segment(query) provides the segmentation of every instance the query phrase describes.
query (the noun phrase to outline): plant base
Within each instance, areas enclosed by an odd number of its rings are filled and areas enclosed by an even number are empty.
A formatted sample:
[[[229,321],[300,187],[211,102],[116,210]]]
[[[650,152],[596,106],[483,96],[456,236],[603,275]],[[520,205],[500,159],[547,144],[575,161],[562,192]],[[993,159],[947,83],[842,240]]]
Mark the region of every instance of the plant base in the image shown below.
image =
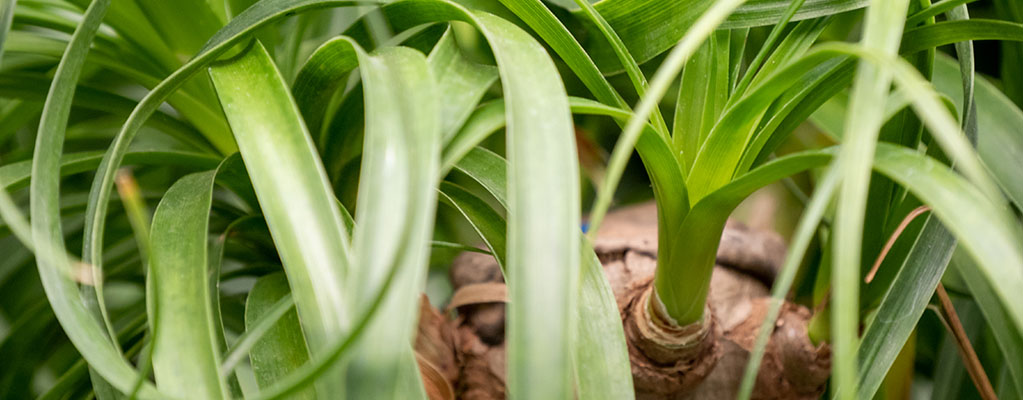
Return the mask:
[[[702,323],[672,329],[656,322],[647,306],[656,264],[656,210],[652,203],[619,210],[608,215],[594,247],[603,265],[623,318],[638,399],[735,399],[756,335],[770,304],[768,287],[784,258],[785,243],[773,232],[756,231],[732,221],[727,224],[718,251],[708,299],[708,311]],[[446,325],[452,333],[450,342],[426,345],[417,340],[417,350],[448,346],[458,372],[452,380],[455,396],[460,399],[505,399],[504,305],[492,291],[479,290],[493,287],[502,280],[499,266],[490,256],[466,252],[453,262],[451,275],[456,294],[459,317]],[[815,399],[822,393],[830,371],[830,348],[825,344],[814,346],[806,333],[810,312],[805,307],[785,302],[765,354],[753,393],[753,399]],[[435,317],[421,317],[421,340],[423,320],[435,325]],[[434,364],[445,365],[443,361],[428,360]]]

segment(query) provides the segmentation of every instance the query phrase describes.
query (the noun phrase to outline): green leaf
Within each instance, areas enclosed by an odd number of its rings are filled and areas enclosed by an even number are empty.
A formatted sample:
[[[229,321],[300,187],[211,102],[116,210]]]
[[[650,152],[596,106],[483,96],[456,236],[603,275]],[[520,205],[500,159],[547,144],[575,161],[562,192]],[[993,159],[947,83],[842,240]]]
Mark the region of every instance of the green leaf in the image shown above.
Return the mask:
[[[486,37],[497,62],[506,104],[509,165],[508,193],[509,223],[507,268],[509,272],[510,306],[508,312],[508,383],[511,396],[524,398],[567,397],[571,395],[571,345],[575,329],[574,301],[578,278],[578,244],[574,237],[579,228],[579,200],[577,167],[569,108],[564,89],[553,63],[540,45],[515,25],[487,14],[474,14],[452,3],[433,0],[413,0],[392,3],[381,9],[397,32],[409,27],[439,20],[460,20],[472,24]]]
[[[234,59],[210,67],[210,75],[236,139],[261,207],[292,287],[297,308],[311,352],[322,351],[333,337],[346,334],[349,328],[350,305],[345,302],[345,277],[348,272],[349,252],[348,236],[323,167],[287,88],[269,56],[257,41],[252,47]],[[322,381],[321,391],[341,390],[339,368],[336,377]]]
[[[621,177],[627,160],[634,148],[647,119],[687,60],[733,10],[743,3],[743,0],[728,0],[716,3],[695,22],[693,26],[668,55],[653,77],[649,92],[640,101],[635,112],[625,127],[613,151],[606,176],[591,213],[591,231],[596,232],[604,215],[609,207],[612,195]],[[684,309],[675,308],[675,303],[683,299],[671,298],[666,301],[673,304],[667,308],[668,314],[678,322],[684,324],[697,320],[702,314],[702,306],[694,314],[682,316]],[[705,299],[694,299],[701,304]]]
[[[1019,127],[1023,125],[1023,112],[988,80],[978,76],[975,87],[975,97],[978,129],[977,150],[985,165],[991,172],[1009,198],[1013,200],[1018,207],[1023,205],[1023,182],[1018,177],[1018,161],[1023,153],[1023,140],[1020,140]],[[963,98],[960,74],[956,62],[947,56],[939,56],[936,60],[933,80],[935,86],[940,92],[955,98]],[[957,106],[963,106],[957,102]]]
[[[861,399],[870,399],[881,385],[889,369],[913,331],[926,308],[951,258],[956,242],[950,233],[940,225],[936,218],[929,216],[909,255],[905,260],[894,280],[881,301],[881,305],[863,334],[857,353],[859,394]]]
[[[1023,107],[1023,79],[1013,73],[1023,61],[1023,43],[1014,42],[1016,43],[1003,42],[1001,45],[1000,70],[1005,94],[1019,107]],[[1000,16],[1004,19],[1018,23],[1023,23],[1023,8],[1016,2],[1009,0],[994,0],[996,14]],[[1017,393],[1023,393],[1023,389],[1017,386],[1015,389]]]
[[[2,5],[0,3],[0,55],[2,55],[7,36],[10,31],[11,25],[14,15],[14,11],[17,1],[15,0],[4,0]]]
[[[615,298],[603,270],[603,266],[586,239],[580,234],[582,254],[579,300],[577,311],[579,322],[574,352],[576,372],[576,388],[581,399],[631,399],[635,394],[632,384],[630,363],[623,330]],[[501,204],[505,204],[504,192],[491,188],[503,188],[505,179],[500,168],[494,168],[492,164],[504,164],[504,160],[492,153],[486,152],[489,163],[460,163],[458,168],[485,187]],[[466,217],[487,243],[503,243],[505,238],[502,232],[486,227],[505,223],[498,214],[477,213]],[[661,139],[651,128],[650,136]]]
[[[425,398],[412,350],[421,293],[425,283],[435,210],[441,139],[438,97],[425,56],[409,48],[395,47],[380,49],[368,56],[357,47],[365,97],[366,129],[353,237],[354,258],[349,287],[351,303],[359,310],[368,306],[388,276],[388,265],[397,260],[393,289],[387,294],[379,311],[389,317],[371,322],[366,334],[359,342],[349,369],[346,388],[349,398]],[[407,241],[400,240],[407,233]]]
[[[581,8],[582,12],[591,23],[595,25],[603,37],[610,43],[615,55],[631,81],[638,96],[643,97],[649,87],[645,76],[640,69],[637,63],[621,39],[614,30],[588,0],[576,0],[576,4]],[[666,137],[670,134],[659,109],[655,108],[652,114],[651,122],[654,127],[662,136]]]
[[[688,193],[681,168],[668,142],[647,123],[635,144],[636,149],[642,160],[652,184],[658,211],[658,231],[665,233],[658,237],[659,249],[668,249],[671,241],[676,235],[689,210]],[[627,111],[604,105],[585,99],[569,98],[574,113],[601,115],[609,116],[619,121],[629,120],[631,114]],[[671,263],[671,253],[661,253],[658,258],[659,262]],[[595,221],[599,222],[591,214],[589,232],[596,232]]]
[[[582,258],[579,300],[577,315],[579,321],[575,350],[575,358],[578,398],[597,399],[632,399],[635,394],[633,389],[630,358],[625,343],[624,331],[617,312],[617,304],[601,263],[585,238],[581,238]]]
[[[467,174],[482,185],[503,206],[507,209],[507,164],[503,158],[495,153],[482,147],[475,147],[459,160],[455,166],[456,169]],[[502,115],[501,121],[503,126],[504,119]]]
[[[125,154],[125,165],[162,165],[184,167],[194,167],[198,169],[209,169],[216,168],[220,160],[216,157],[211,155],[184,151],[164,150],[151,150],[135,149]],[[102,152],[77,152],[63,155],[60,162],[59,175],[63,177],[92,170],[99,164],[103,156]],[[0,186],[10,190],[15,190],[23,187],[28,184],[31,177],[31,161],[23,161],[0,166]]]
[[[493,133],[505,127],[505,109],[503,100],[494,100],[481,105],[470,114],[461,128],[446,144],[443,152],[441,166],[441,175],[445,175],[470,152],[478,149],[477,145]]]
[[[843,178],[840,184],[834,230],[834,265],[832,269],[832,312],[831,325],[835,354],[835,362],[832,375],[840,399],[853,399],[857,397],[855,353],[858,339],[859,307],[859,284],[848,284],[859,280],[864,217],[871,172],[870,164],[873,159],[884,112],[884,100],[891,84],[893,71],[860,60],[850,95],[849,115],[844,126],[843,141],[838,161],[838,172]],[[908,1],[885,2],[878,0],[871,0],[865,16],[865,24],[861,44],[866,48],[886,56],[897,55],[907,9]]]
[[[441,182],[440,193],[442,199],[461,213],[472,226],[480,237],[491,251],[503,271],[506,264],[506,220],[485,201],[469,191],[459,186],[449,182]]]
[[[494,67],[473,62],[469,60],[462,54],[455,41],[453,32],[449,27],[430,53],[428,59],[430,68],[437,81],[437,88],[441,102],[440,103],[441,130],[445,143],[449,141],[463,125],[483,96],[498,78],[498,72]]]
[[[910,337],[920,317],[923,313],[949,262],[956,247],[956,239],[932,216],[928,216],[913,247],[909,252],[884,296],[874,317],[864,333],[858,351],[858,381],[861,399],[873,398],[899,354],[903,345]],[[962,125],[971,143],[976,144],[977,124],[973,92],[974,82],[973,51],[972,42],[956,43],[962,78],[963,100],[960,107],[963,111]],[[947,13],[950,19],[968,19],[966,7],[960,6]],[[916,204],[908,200],[903,203]],[[888,283],[879,281],[875,285]]]
[[[339,91],[344,88],[347,82],[347,75],[359,65],[353,46],[337,45],[330,45],[329,41],[316,49],[300,70],[291,91],[302,114],[304,120],[309,130],[317,139],[316,143],[324,143],[329,127],[326,123],[327,114],[333,99]]]
[[[805,4],[805,0],[794,0],[789,5],[784,14],[782,14],[771,31],[754,58],[746,68],[746,71],[741,81],[735,83],[732,93],[732,98],[736,98],[740,95],[746,92],[755,75],[761,68],[765,59],[771,54],[771,49],[774,47],[785,28],[801,7]],[[737,61],[740,67],[743,61],[740,57]]]
[[[763,80],[761,84],[751,89],[738,100],[725,110],[698,153],[690,171],[687,182],[690,193],[690,202],[694,204],[704,196],[730,181],[735,175],[745,171],[738,170],[744,153],[758,154],[759,150],[755,146],[762,145],[770,136],[770,131],[760,132],[756,129],[770,107],[771,102],[797,83],[810,82],[826,77],[829,70],[836,67],[841,61],[824,50],[816,50],[804,55]]]
[[[555,52],[570,68],[597,99],[604,104],[621,108],[629,107],[618,93],[603,76],[589,55],[567,29],[542,2],[535,0],[531,1],[523,0],[512,1],[507,0],[502,2],[506,7],[530,26]]]
[[[579,244],[576,237],[580,224],[578,171],[570,111],[563,85],[553,63],[540,45],[513,24],[489,15],[476,15],[478,26],[488,39],[497,60],[505,96],[508,124],[508,253],[507,265],[510,303],[508,309],[508,390],[513,398],[566,398],[571,396],[572,345],[576,327],[574,308],[578,288]]]
[[[66,254],[59,210],[59,164],[71,102],[86,54],[110,2],[105,0],[97,0],[91,4],[81,25],[75,30],[49,90],[39,126],[32,166],[31,197],[31,228],[40,278],[50,304],[66,333],[80,353],[101,376],[123,392],[128,392],[133,385],[138,374],[125,360],[90,312],[79,297],[77,285],[72,279],[72,265]],[[156,397],[157,391],[150,385],[144,385],[140,396],[147,398]]]
[[[0,172],[0,219],[7,225],[27,249],[33,249],[31,227],[7,191],[7,184]],[[2,62],[6,43],[13,17],[16,0],[4,0],[0,7],[0,62]],[[11,113],[2,118],[5,128],[11,125],[22,125],[20,124],[10,124],[9,118],[17,114]],[[0,133],[0,145],[4,142],[6,134]],[[16,130],[9,130],[7,134],[13,134]],[[20,106],[16,103],[15,110]],[[31,115],[32,113],[24,112],[24,114]],[[0,167],[1,173],[4,167]]]
[[[808,248],[828,207],[832,203],[832,199],[838,185],[837,168],[832,165],[824,174],[823,178],[819,182],[798,223],[781,269],[772,286],[770,306],[758,331],[742,380],[737,399],[748,400],[752,393],[767,344],[774,331],[773,327],[776,321],[798,271],[800,263],[805,255]]]
[[[931,206],[934,212],[959,241],[960,245],[976,264],[976,268],[962,271],[964,279],[974,284],[971,289],[991,323],[993,318],[1000,318],[1000,322],[993,329],[1002,347],[1013,351],[1011,337],[1023,337],[1023,304],[1018,301],[1019,293],[1023,293],[1023,277],[1018,272],[1023,269],[1023,250],[1018,245],[1023,238],[1020,226],[1004,204],[997,204],[986,198],[976,188],[936,161],[907,150],[882,144],[879,148],[875,168],[907,188],[925,203]],[[982,302],[979,296],[983,296],[986,300]],[[994,312],[995,307],[1001,311]]]
[[[992,283],[990,279],[977,261],[977,257],[960,248],[953,255],[952,262],[972,296],[979,306],[1000,350],[1004,353],[1010,377],[1016,386],[1023,385],[1023,339],[1023,331],[1018,324],[1014,326],[1013,307],[1018,305],[1018,299],[1013,303],[1006,303],[1004,299],[998,292],[998,285]]]
[[[90,191],[90,203],[86,212],[83,251],[83,259],[98,266],[102,257],[102,247],[106,213],[115,173],[123,161],[130,144],[145,123],[171,95],[199,71],[233,46],[245,38],[245,34],[283,17],[288,13],[316,7],[337,6],[349,6],[355,4],[351,1],[301,0],[297,1],[277,0],[264,0],[254,5],[233,19],[212,37],[196,56],[172,73],[141,100],[129,116],[108,149],[98,169]]]
[[[73,105],[81,108],[101,111],[120,116],[127,115],[135,104],[133,100],[111,92],[83,86],[76,89],[76,94]],[[16,98],[28,100],[44,100],[45,89],[49,84],[48,78],[41,74],[29,73],[0,74],[0,94]],[[162,112],[157,112],[155,116],[150,122],[150,126],[157,128],[186,144],[198,150],[213,152],[211,147],[205,139],[200,137],[192,127],[185,123]]]
[[[1017,169],[1014,162],[1023,151],[1022,144],[1018,139],[1014,128],[1023,123],[1023,113],[995,87],[984,78],[977,79],[976,92],[978,131],[978,151],[985,164],[991,171],[998,183],[1016,204],[1023,204],[1023,187],[1015,175]],[[934,74],[934,84],[939,91],[953,98],[962,98],[962,82],[958,66],[950,57],[940,55],[936,59]],[[844,112],[829,116],[823,112],[814,114],[813,119],[818,126],[830,131],[839,118],[843,116]],[[843,97],[837,97],[827,102],[827,110],[844,110],[846,106]],[[959,108],[961,104],[956,103]]]
[[[156,210],[153,218],[151,239],[152,247],[149,265],[147,302],[151,311],[150,324],[154,333],[153,368],[158,388],[168,395],[181,398],[214,399],[230,397],[227,384],[220,374],[220,350],[213,319],[212,302],[207,273],[207,239],[209,212],[212,200],[215,171],[187,175],[175,183],[164,196]]]
[[[327,346],[324,352],[311,355],[311,360],[292,372],[280,378],[278,382],[253,397],[258,400],[267,400],[284,398],[290,396],[306,387],[330,369],[351,349],[353,344],[362,337],[369,323],[373,321],[375,316],[380,315],[377,311],[387,293],[396,271],[396,262],[389,267],[390,272],[381,289],[368,307],[354,323],[349,335],[336,338]],[[403,235],[401,242],[405,241],[408,235]]]
[[[254,339],[249,355],[256,381],[260,388],[265,389],[308,361],[309,355],[300,325],[299,319],[291,301],[290,291],[286,277],[281,272],[261,277],[249,292],[245,310],[246,338]],[[308,389],[291,395],[297,399],[315,399],[315,391]],[[249,341],[240,339],[238,346]],[[234,348],[232,352],[240,350]]]
[[[953,20],[918,27],[906,30],[902,42],[900,52],[904,54],[910,54],[945,44],[975,40],[1023,41],[1023,24],[1000,21],[975,19],[967,20]]]
[[[703,0],[668,0],[658,1],[636,0],[605,0],[595,4],[594,8],[601,14],[620,37],[631,54],[641,64],[674,46],[695,23],[698,18],[718,2]],[[751,0],[748,4],[739,8],[720,26],[724,29],[731,29],[775,24],[786,12],[791,0]],[[865,7],[868,0],[807,0],[792,19],[796,21],[836,14]],[[621,70],[607,42],[593,39],[586,49],[603,73],[613,73]]]
[[[168,2],[148,0],[141,0],[135,2],[152,27],[175,54],[179,58],[183,60],[193,55],[223,24],[213,12],[205,0],[181,0],[172,3]]]
[[[934,400],[953,400],[962,398],[962,390],[971,386],[955,338],[951,335],[944,335],[937,353],[934,368]],[[952,298],[956,311],[966,333],[971,342],[980,338],[981,330],[984,326],[983,316],[975,301],[968,299],[960,299]],[[947,273],[951,275],[956,273],[955,267]],[[1011,399],[1015,397],[998,396],[1002,398]],[[947,284],[945,289],[949,289]]]
[[[672,138],[674,151],[678,153],[683,172],[687,177],[702,144],[717,118],[714,112],[712,92],[715,79],[708,79],[715,70],[712,66],[715,59],[711,56],[712,44],[710,40],[701,45],[684,67],[681,78],[673,122]]]

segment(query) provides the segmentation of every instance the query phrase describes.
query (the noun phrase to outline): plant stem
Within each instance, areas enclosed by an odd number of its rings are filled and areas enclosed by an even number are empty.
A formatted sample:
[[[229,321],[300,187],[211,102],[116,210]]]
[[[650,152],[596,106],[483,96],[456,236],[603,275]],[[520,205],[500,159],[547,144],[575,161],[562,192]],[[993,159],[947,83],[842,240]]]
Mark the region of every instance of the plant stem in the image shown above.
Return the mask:
[[[955,339],[961,357],[969,375],[981,397],[985,400],[997,400],[997,396],[986,374],[980,361],[969,340],[950,299],[943,285],[939,283],[935,292],[939,300],[941,313],[948,329]]]

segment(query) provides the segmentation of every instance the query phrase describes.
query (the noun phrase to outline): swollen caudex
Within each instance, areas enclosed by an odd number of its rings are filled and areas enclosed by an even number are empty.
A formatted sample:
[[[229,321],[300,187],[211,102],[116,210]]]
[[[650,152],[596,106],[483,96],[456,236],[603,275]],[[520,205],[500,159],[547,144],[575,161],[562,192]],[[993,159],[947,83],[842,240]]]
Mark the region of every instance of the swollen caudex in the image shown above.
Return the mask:
[[[632,368],[634,388],[638,399],[731,399],[735,397],[758,330],[770,304],[768,287],[784,257],[785,244],[776,233],[754,230],[732,220],[727,224],[720,243],[703,320],[680,327],[670,321],[662,310],[658,310],[652,283],[655,270],[657,249],[656,212],[652,204],[626,208],[609,214],[594,244],[621,313]],[[504,305],[498,292],[503,281],[499,266],[488,254],[464,253],[452,264],[451,277],[455,290],[457,317],[446,325],[451,332],[449,344],[424,345],[417,339],[417,349],[448,346],[457,372],[449,372],[456,397],[467,399],[500,399],[505,397]],[[789,399],[816,398],[822,392],[830,370],[830,348],[825,344],[814,346],[806,334],[810,311],[793,303],[785,303],[765,353],[753,395],[754,399]],[[432,363],[444,365],[448,362],[443,359]],[[424,318],[434,324],[437,318]]]

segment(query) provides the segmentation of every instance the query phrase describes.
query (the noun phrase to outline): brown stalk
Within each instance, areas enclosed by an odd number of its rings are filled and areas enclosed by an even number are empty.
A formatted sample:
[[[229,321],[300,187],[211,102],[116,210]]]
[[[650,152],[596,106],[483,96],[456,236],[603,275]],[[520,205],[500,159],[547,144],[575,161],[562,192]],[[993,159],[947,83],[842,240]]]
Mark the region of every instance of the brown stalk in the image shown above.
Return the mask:
[[[946,326],[950,331],[956,341],[960,356],[962,357],[964,365],[968,372],[976,388],[984,400],[997,400],[997,396],[983,367],[969,340],[951,301],[943,285],[939,282],[936,292],[939,301],[941,313]]]
[[[949,297],[943,285],[939,282],[936,291],[940,304],[940,314],[944,323],[956,341],[957,347],[972,381],[984,400],[998,400],[994,390],[968,338]],[[905,229],[915,218],[924,213],[931,210],[929,206],[924,205],[912,210],[900,223],[886,243],[870,271],[865,278],[865,282],[869,284],[874,278],[883,261],[895,242]]]
[[[896,240],[910,223],[918,216],[930,210],[929,206],[924,205],[912,210],[900,223],[887,242],[879,255],[870,271],[865,278],[865,283],[870,283],[874,278],[883,261],[893,246]]]

